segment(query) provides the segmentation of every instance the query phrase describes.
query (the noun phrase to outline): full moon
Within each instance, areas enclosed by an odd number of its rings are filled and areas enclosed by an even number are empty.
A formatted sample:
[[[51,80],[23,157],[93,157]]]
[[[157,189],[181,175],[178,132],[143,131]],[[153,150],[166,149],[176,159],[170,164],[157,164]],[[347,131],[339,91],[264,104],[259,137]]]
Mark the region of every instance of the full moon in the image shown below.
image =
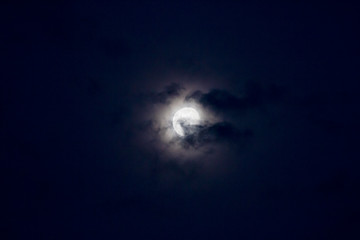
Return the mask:
[[[176,133],[181,136],[184,136],[185,134],[182,124],[184,124],[189,125],[189,126],[198,124],[200,119],[199,113],[193,108],[186,107],[179,110],[174,114],[173,119],[173,127]]]

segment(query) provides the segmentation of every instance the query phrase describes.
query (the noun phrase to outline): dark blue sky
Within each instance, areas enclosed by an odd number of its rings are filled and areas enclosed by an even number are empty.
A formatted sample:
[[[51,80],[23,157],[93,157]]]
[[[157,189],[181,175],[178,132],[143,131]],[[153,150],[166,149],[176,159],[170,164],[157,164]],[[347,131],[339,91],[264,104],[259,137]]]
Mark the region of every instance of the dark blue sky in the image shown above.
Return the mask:
[[[360,222],[358,158],[359,86],[359,5],[347,3],[236,3],[232,1],[127,2],[123,1],[78,1],[66,3],[1,3],[2,37],[0,48],[2,58],[1,85],[1,181],[3,185],[0,239],[358,239]],[[182,104],[193,104],[201,110],[206,121],[195,133],[183,138],[167,134],[173,130],[167,125],[173,109]]]

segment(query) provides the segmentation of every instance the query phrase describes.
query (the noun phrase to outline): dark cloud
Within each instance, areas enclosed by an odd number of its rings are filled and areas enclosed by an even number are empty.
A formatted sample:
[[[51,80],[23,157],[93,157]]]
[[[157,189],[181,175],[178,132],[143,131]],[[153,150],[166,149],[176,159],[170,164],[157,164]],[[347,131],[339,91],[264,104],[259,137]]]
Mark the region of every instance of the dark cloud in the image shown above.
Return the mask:
[[[267,87],[254,83],[248,83],[245,87],[244,93],[239,96],[232,93],[226,90],[220,89],[211,89],[208,93],[204,93],[201,91],[195,91],[185,97],[187,101],[197,101],[205,107],[209,108],[217,112],[238,111],[243,111],[252,108],[257,107],[268,102],[280,99],[284,93],[284,89],[277,85],[271,85]]]
[[[208,144],[221,143],[233,143],[238,144],[243,143],[243,141],[252,136],[253,132],[250,130],[240,130],[230,123],[226,122],[221,122],[213,124],[206,126],[187,126],[183,125],[184,130],[185,128],[185,133],[193,133],[187,135],[182,141],[182,145],[186,148],[192,148],[196,149]]]

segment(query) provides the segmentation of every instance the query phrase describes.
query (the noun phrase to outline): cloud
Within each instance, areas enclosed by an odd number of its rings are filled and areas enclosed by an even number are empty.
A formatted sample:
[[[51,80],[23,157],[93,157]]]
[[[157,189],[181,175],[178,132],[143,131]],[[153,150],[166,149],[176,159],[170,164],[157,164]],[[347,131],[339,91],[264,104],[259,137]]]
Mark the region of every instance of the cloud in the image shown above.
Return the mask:
[[[200,91],[195,91],[190,94],[186,96],[185,101],[195,101],[199,103],[205,107],[209,108],[214,111],[218,112],[241,111],[248,110],[246,109],[257,107],[267,102],[270,102],[281,98],[283,94],[283,89],[276,85],[267,86],[267,87],[254,83],[248,83],[245,88],[244,94],[242,96],[238,96],[226,90],[220,89],[211,89],[208,93],[204,93]]]
[[[188,159],[198,159],[204,157],[210,157],[209,153],[223,154],[230,157],[238,151],[246,151],[247,146],[254,141],[254,134],[262,130],[257,127],[258,122],[248,118],[258,118],[263,112],[256,111],[254,115],[243,115],[244,111],[252,111],[255,109],[264,107],[271,109],[271,104],[283,99],[284,91],[282,88],[276,85],[269,85],[254,83],[249,83],[243,88],[238,91],[228,89],[214,88],[208,91],[196,87],[192,85],[184,85],[174,82],[163,87],[157,91],[145,92],[138,100],[146,103],[147,108],[140,111],[143,115],[136,117],[142,122],[136,129],[136,144],[143,145],[145,150],[151,152],[158,154],[162,159],[174,159],[181,162]],[[171,122],[173,112],[184,106],[192,106],[199,109],[202,113],[203,118],[199,125],[190,125],[185,121],[180,123],[185,135],[184,137],[179,137],[174,131]],[[142,108],[145,105],[139,104]],[[213,154],[211,157],[217,158]]]
[[[240,143],[254,134],[250,129],[244,130],[240,130],[230,123],[226,122],[220,122],[206,126],[183,126],[186,132],[192,132],[192,134],[187,135],[182,141],[182,146],[185,148],[192,148],[197,149],[207,144],[214,143]],[[196,131],[193,130],[196,128]]]

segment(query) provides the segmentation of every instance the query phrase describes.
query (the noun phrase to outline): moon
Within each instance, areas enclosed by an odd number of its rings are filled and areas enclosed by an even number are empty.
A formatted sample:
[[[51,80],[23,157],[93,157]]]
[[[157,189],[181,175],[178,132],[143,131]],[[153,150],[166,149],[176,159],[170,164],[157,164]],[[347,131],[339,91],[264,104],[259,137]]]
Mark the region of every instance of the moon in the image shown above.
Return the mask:
[[[199,113],[193,108],[187,107],[186,107],[179,110],[174,114],[172,124],[173,122],[173,127],[176,133],[180,136],[185,136],[185,132],[183,128],[182,123],[184,124],[184,123],[188,125],[195,125],[199,123],[200,117]]]

